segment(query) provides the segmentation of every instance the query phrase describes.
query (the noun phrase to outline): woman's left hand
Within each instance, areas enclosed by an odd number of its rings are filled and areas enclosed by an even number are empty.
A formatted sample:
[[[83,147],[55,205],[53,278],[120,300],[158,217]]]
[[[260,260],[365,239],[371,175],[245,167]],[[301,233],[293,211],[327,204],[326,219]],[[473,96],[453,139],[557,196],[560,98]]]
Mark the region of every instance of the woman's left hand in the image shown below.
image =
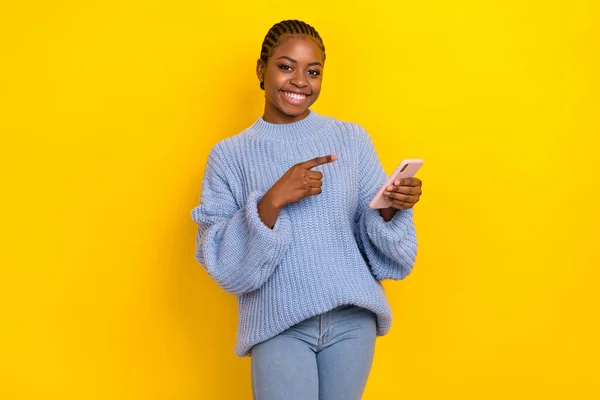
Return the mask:
[[[405,178],[397,180],[387,187],[383,194],[386,198],[392,202],[390,208],[401,209],[408,209],[413,207],[419,200],[422,193],[422,182],[419,178]]]

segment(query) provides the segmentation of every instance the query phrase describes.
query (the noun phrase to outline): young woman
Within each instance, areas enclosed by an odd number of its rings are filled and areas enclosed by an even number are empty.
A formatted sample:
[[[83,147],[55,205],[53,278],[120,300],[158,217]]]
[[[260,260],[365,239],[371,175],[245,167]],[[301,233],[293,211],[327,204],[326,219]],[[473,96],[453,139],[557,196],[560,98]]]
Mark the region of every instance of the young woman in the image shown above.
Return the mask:
[[[264,115],[245,130],[214,145],[208,156],[199,205],[192,210],[192,216],[198,225],[196,259],[223,289],[237,297],[239,314],[235,354],[240,357],[251,356],[252,389],[254,398],[260,400],[335,400],[361,399],[372,364],[376,336],[383,336],[390,328],[392,315],[381,281],[385,279],[402,279],[411,272],[416,258],[417,245],[412,208],[421,196],[421,181],[416,178],[403,179],[388,187],[385,195],[393,202],[390,208],[378,210],[369,208],[368,203],[387,178],[368,133],[359,125],[320,115],[309,108],[319,97],[326,57],[322,39],[313,27],[296,19],[276,23],[265,37],[256,70],[265,98]]]

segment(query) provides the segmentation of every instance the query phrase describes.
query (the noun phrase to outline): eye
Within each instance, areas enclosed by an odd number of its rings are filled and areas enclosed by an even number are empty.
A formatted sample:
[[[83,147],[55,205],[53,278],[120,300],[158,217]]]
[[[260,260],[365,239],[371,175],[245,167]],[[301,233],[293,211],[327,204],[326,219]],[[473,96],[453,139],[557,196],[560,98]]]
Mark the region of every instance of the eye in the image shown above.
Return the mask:
[[[310,70],[309,73],[311,75],[316,76],[320,75],[320,71],[318,70]]]
[[[283,70],[291,70],[291,67],[288,65],[281,65],[279,68]]]

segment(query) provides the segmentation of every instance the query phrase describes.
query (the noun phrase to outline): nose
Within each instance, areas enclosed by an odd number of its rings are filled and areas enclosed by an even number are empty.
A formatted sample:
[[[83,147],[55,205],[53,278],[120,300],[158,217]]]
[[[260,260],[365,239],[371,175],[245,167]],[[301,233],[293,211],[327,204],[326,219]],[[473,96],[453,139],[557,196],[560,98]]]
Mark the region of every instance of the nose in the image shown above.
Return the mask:
[[[303,71],[299,70],[296,70],[294,74],[290,79],[290,83],[298,87],[303,87],[307,86],[308,83],[305,75]]]

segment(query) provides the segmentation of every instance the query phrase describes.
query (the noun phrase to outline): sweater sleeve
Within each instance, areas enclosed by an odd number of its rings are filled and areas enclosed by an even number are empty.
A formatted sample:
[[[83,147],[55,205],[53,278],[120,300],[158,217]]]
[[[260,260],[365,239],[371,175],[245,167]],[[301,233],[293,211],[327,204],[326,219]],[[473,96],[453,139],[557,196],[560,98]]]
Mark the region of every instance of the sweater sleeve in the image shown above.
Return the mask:
[[[191,211],[192,218],[198,225],[195,258],[205,269],[209,275],[222,288],[229,293],[237,296],[260,288],[274,271],[291,243],[292,227],[289,216],[283,207],[272,229],[265,225],[259,217],[257,206],[264,193],[257,191],[250,192],[244,204],[238,205],[229,186],[224,160],[219,156],[215,146],[211,151],[207,161],[199,205]]]
[[[357,241],[360,249],[369,264],[373,276],[378,280],[390,279],[395,280],[404,279],[412,270],[416,259],[417,249],[416,233],[413,218],[413,209],[398,209],[390,221],[385,222],[378,209],[372,209],[367,205],[388,178],[381,164],[370,136],[363,128],[359,126],[359,189],[358,208],[356,221],[357,225]]]

